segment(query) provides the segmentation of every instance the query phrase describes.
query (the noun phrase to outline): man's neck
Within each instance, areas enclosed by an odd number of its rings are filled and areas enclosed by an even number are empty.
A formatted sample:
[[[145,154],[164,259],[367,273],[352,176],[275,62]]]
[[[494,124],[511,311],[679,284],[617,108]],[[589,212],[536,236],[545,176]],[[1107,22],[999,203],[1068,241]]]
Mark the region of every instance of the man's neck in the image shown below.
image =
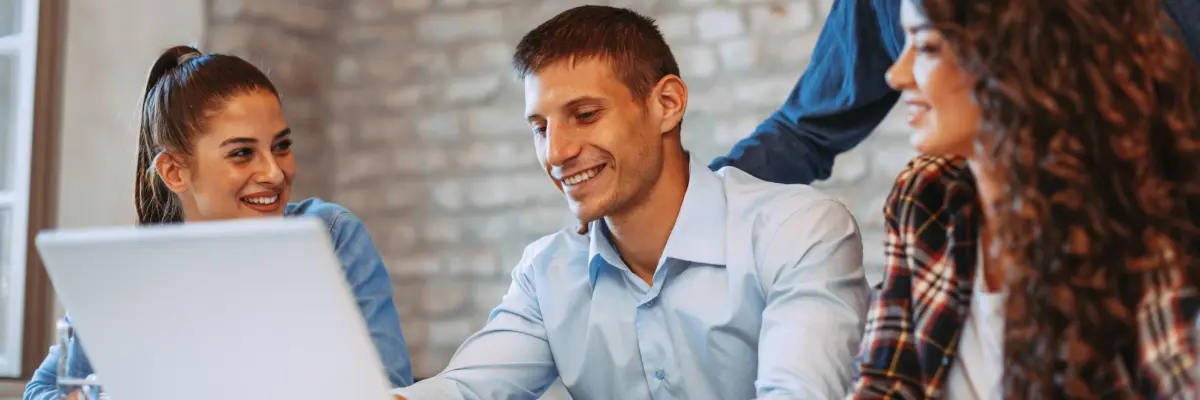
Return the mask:
[[[683,152],[669,152],[665,159],[662,174],[644,200],[636,206],[621,213],[608,216],[605,220],[610,232],[610,239],[631,271],[650,284],[681,208],[688,184],[689,176],[688,156]]]

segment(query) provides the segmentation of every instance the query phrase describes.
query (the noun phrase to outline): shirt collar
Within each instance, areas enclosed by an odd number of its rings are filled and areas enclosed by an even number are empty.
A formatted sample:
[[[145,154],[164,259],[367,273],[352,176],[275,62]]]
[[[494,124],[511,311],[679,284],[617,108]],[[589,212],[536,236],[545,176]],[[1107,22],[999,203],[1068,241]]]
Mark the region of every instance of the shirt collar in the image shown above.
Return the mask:
[[[691,262],[719,266],[726,265],[726,198],[721,179],[712,171],[695,160],[695,156],[689,156],[689,180],[680,211],[663,252],[663,259],[676,259]],[[608,229],[602,219],[590,223],[589,232],[590,245],[589,250],[590,274],[593,285],[599,272],[599,268],[605,264],[616,266],[624,265],[615,247],[608,239]]]

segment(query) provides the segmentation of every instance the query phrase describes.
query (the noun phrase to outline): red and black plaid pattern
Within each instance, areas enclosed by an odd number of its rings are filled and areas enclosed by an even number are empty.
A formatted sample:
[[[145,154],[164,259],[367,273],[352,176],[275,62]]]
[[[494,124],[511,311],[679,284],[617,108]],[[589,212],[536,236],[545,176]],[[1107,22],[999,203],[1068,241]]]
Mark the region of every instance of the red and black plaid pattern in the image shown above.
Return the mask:
[[[941,394],[961,329],[968,311],[976,265],[978,232],[980,220],[975,181],[964,159],[922,156],[912,161],[900,174],[885,205],[885,278],[875,290],[873,303],[868,313],[859,361],[859,376],[855,384],[853,398],[896,398],[913,399],[938,398]]]
[[[945,383],[969,308],[977,265],[977,243],[982,216],[974,178],[963,158],[921,156],[909,163],[897,179],[884,209],[886,219],[885,256],[885,276],[874,292],[858,360],[858,375],[850,399],[943,399]],[[1195,337],[1197,310],[1200,306],[1200,297],[1179,270],[1146,276],[1146,294],[1137,312],[1140,325],[1137,370],[1127,374],[1124,364],[1114,362],[1113,393],[1136,391],[1142,396],[1115,395],[1119,398],[1145,398],[1200,399]]]
[[[1138,370],[1133,374],[1126,374],[1119,369],[1115,383],[1117,389],[1129,388],[1150,398],[1177,399],[1200,399],[1200,364],[1198,364],[1197,315],[1200,310],[1200,294],[1195,287],[1179,269],[1157,271],[1144,277],[1142,283],[1144,292],[1136,309],[1138,325]],[[1135,377],[1135,384],[1131,384],[1126,377],[1130,375]]]

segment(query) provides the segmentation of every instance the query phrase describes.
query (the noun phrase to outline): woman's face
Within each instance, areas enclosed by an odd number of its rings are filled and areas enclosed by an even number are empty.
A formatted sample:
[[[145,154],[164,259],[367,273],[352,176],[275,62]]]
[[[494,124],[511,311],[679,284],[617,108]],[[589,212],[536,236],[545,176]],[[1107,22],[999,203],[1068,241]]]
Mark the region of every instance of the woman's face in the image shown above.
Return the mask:
[[[962,68],[958,59],[939,32],[935,31],[913,2],[919,0],[904,0],[901,9],[901,24],[905,31],[906,43],[903,52],[887,73],[886,80],[891,87],[902,92],[901,100],[907,105],[907,121],[914,130],[910,141],[919,153],[935,155],[953,155],[971,157],[974,152],[974,142],[980,126],[980,110],[970,93],[975,82]]]
[[[185,216],[188,221],[198,221],[281,216],[287,203],[295,171],[295,164],[291,150],[292,140],[278,100],[274,95],[266,91],[255,91],[232,97],[225,102],[224,108],[208,117],[206,128],[193,141],[193,152],[174,177],[177,182],[169,182],[182,200]]]

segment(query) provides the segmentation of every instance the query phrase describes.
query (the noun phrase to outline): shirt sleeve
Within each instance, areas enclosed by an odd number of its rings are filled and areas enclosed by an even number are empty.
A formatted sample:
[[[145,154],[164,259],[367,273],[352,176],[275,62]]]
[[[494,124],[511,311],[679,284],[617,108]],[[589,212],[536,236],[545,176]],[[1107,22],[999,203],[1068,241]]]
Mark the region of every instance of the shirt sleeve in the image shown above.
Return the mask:
[[[857,360],[858,372],[850,399],[924,399],[926,388],[935,384],[925,379],[927,375],[918,351],[917,331],[922,329],[914,318],[914,287],[917,271],[931,271],[923,262],[941,259],[950,244],[947,227],[957,224],[973,227],[971,208],[978,197],[971,181],[962,177],[969,172],[964,159],[932,156],[920,156],[912,161],[900,172],[885,204],[884,275],[871,303]],[[939,291],[951,292],[946,283],[939,283]],[[974,227],[959,234],[974,237]],[[933,308],[922,303],[923,308]],[[926,316],[925,321],[934,320]]]
[[[92,373],[92,367],[84,352],[79,338],[76,336],[66,342],[66,348],[61,344],[52,345],[49,349],[48,353],[25,387],[22,400],[58,400],[63,398],[68,394],[62,392],[58,384],[58,357],[66,352],[67,373],[73,378],[83,378]],[[65,318],[65,323],[71,325],[71,318],[69,314]]]
[[[709,166],[714,170],[730,165],[763,180],[780,183],[807,183],[829,177],[836,156],[854,147],[870,134],[892,109],[900,95],[886,84],[885,73],[894,61],[885,44],[885,35],[896,35],[892,30],[881,28],[876,9],[869,0],[836,0],[833,5],[814,49],[811,62],[780,109],[759,125],[750,136],[739,141],[727,155],[715,159]]]
[[[869,289],[862,263],[862,241],[856,222],[843,205],[832,200],[823,200],[798,211],[784,221],[764,252],[763,270],[775,275],[768,289],[759,342],[759,361],[756,388],[759,399],[831,399],[845,396],[851,384],[853,358],[862,336],[862,326],[866,313]]]
[[[380,255],[363,223],[349,211],[342,210],[333,217],[331,231],[337,256],[343,268],[359,308],[364,318],[373,343],[380,357],[390,384],[394,387],[409,386],[413,381],[410,357],[403,334],[397,309],[393,301],[393,291],[390,277]]]
[[[46,357],[34,373],[32,378],[25,387],[22,400],[57,400],[62,398],[66,395],[60,391],[57,385],[57,358],[60,351],[59,345],[55,344],[50,347]]]
[[[493,310],[485,327],[465,341],[459,348],[445,371],[432,378],[419,382],[408,388],[395,390],[393,394],[401,395],[413,400],[436,399],[470,400],[487,399],[523,399],[534,400],[541,396],[558,377],[556,365],[553,360],[535,289],[533,273],[530,267],[531,250],[527,247],[522,260],[512,274],[512,282],[500,305]]]

